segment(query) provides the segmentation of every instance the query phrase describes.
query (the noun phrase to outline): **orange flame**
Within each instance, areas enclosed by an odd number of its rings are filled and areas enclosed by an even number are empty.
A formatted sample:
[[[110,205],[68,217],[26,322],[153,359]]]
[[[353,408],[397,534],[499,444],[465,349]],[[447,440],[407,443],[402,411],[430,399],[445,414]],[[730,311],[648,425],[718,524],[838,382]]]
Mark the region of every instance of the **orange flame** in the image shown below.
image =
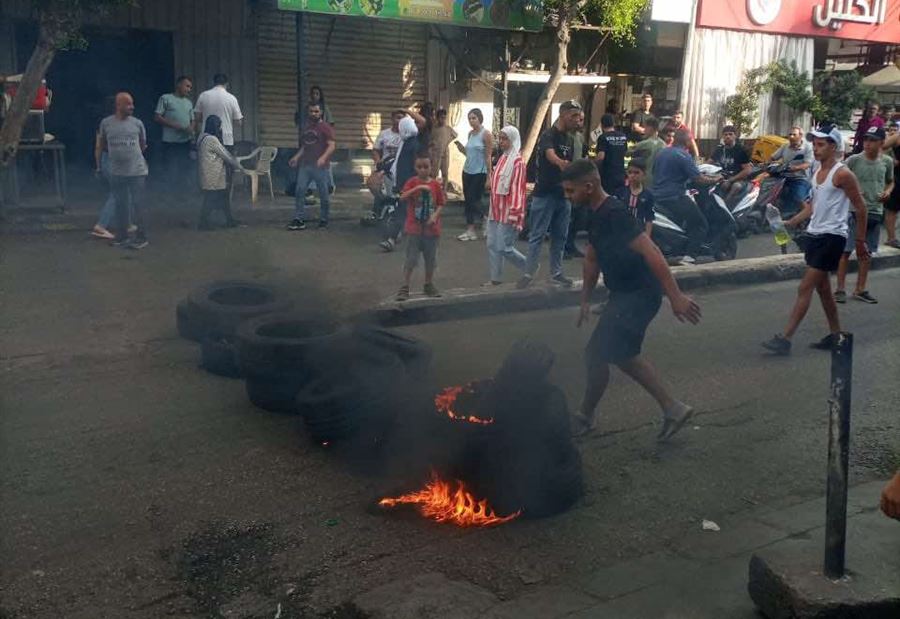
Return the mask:
[[[445,482],[432,473],[432,478],[423,489],[397,497],[380,499],[379,506],[390,507],[405,504],[417,505],[418,511],[425,517],[440,522],[450,522],[462,527],[499,525],[510,521],[522,514],[520,510],[506,517],[497,516],[486,500],[478,500],[469,492],[461,481]]]
[[[471,391],[471,384],[464,386],[456,386],[448,387],[435,396],[434,402],[438,412],[444,413],[452,419],[483,425],[489,425],[494,423],[493,418],[483,419],[473,415],[462,415],[455,412],[453,407],[459,395],[464,391]]]

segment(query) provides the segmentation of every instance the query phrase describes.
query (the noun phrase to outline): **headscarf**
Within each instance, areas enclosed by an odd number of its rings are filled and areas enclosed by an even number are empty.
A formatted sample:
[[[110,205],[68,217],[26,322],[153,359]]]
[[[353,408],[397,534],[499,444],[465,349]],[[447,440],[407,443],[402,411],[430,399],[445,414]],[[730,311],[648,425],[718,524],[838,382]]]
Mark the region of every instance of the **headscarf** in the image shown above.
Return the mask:
[[[399,148],[391,169],[391,175],[396,181],[397,177],[397,166],[402,154],[404,154],[404,150],[410,148],[416,148],[416,145],[411,145],[407,143],[410,138],[418,137],[418,129],[413,118],[409,116],[405,116],[399,123],[398,129],[402,142],[400,149]]]
[[[220,142],[223,140],[222,131],[222,122],[220,117],[216,115],[211,115],[206,118],[203,133],[198,140],[198,146],[206,135],[210,135],[216,137]]]
[[[516,161],[519,155],[521,148],[521,138],[518,129],[511,125],[505,126],[500,132],[507,137],[510,142],[510,148],[503,153],[506,157],[503,167],[500,169],[497,186],[495,192],[499,195],[508,195],[510,191],[512,178]]]

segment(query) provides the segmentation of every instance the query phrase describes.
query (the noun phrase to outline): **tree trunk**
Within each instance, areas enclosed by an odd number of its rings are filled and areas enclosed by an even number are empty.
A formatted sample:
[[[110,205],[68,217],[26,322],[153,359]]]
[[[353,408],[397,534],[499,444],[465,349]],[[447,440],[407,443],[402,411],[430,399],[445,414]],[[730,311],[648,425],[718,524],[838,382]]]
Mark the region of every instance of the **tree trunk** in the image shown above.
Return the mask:
[[[7,167],[14,161],[25,122],[29,111],[48,68],[56,55],[56,47],[53,36],[48,27],[42,24],[40,30],[39,38],[30,58],[25,71],[3,125],[0,129],[0,167]]]
[[[557,58],[549,80],[546,84],[540,96],[525,140],[521,152],[523,160],[527,162],[530,158],[541,133],[545,118],[550,108],[554,96],[557,91],[563,77],[567,73],[568,65],[567,51],[571,38],[568,10],[560,10],[559,23],[556,30],[557,48]]]

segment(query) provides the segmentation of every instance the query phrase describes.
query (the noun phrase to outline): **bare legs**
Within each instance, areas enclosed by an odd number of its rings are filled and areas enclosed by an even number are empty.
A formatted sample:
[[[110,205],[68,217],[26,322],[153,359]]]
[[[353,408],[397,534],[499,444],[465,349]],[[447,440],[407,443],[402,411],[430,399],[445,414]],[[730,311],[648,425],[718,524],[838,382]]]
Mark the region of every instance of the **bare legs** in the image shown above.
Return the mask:
[[[816,269],[808,268],[798,288],[798,295],[783,336],[787,339],[791,339],[809,310],[813,292],[817,291],[829,325],[831,333],[838,333],[840,329],[837,307],[831,288],[829,273]]]
[[[676,407],[678,403],[670,394],[662,382],[656,370],[649,361],[639,355],[616,364],[619,368],[647,391],[657,402],[664,412],[669,411]],[[592,420],[597,405],[604,394],[609,382],[610,376],[609,365],[603,364],[588,368],[587,384],[580,412],[587,420]]]

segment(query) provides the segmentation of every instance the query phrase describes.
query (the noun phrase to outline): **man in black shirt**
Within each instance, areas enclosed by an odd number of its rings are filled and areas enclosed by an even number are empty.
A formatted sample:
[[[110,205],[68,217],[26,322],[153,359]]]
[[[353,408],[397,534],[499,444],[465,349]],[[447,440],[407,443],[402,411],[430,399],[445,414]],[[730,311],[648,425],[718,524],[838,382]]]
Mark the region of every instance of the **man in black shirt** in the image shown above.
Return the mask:
[[[609,364],[615,364],[650,393],[662,408],[663,424],[659,437],[662,441],[675,434],[693,414],[693,408],[673,398],[663,384],[653,366],[639,355],[646,330],[660,308],[662,293],[668,297],[674,314],[680,320],[698,324],[701,314],[699,305],[680,290],[660,250],[650,239],[622,201],[607,194],[601,184],[598,172],[588,161],[577,161],[562,174],[565,193],[573,203],[585,204],[591,211],[589,230],[590,243],[584,263],[582,300],[578,326],[591,317],[590,300],[602,269],[605,287],[610,291],[609,300],[586,349],[588,378],[584,398],[579,412],[574,419],[576,434],[584,434],[595,428],[595,410],[607,387],[610,375]]]
[[[644,93],[642,97],[642,109],[635,111],[631,117],[631,129],[630,133],[632,141],[637,142],[649,137],[645,134],[646,129],[645,120],[653,116],[651,110],[653,102],[651,93]]]
[[[742,181],[749,176],[752,170],[750,159],[743,147],[737,143],[737,132],[734,126],[729,125],[723,128],[721,144],[717,146],[708,162],[723,168],[721,174],[727,179],[720,185],[728,203],[746,186]]]
[[[562,263],[564,248],[568,234],[571,211],[571,206],[563,193],[561,175],[574,159],[574,143],[573,132],[578,129],[583,107],[576,101],[566,101],[560,107],[559,116],[555,124],[541,135],[537,148],[537,178],[529,211],[529,242],[525,272],[516,286],[521,289],[530,286],[538,268],[541,249],[545,235],[549,232],[551,240],[550,253],[551,282],[570,288],[574,282],[563,274]]]
[[[612,115],[604,114],[601,118],[601,128],[602,132],[597,141],[596,148],[596,161],[599,169],[604,190],[611,195],[616,195],[625,185],[626,174],[624,160],[627,149],[627,139],[625,134],[615,129],[615,120]]]

